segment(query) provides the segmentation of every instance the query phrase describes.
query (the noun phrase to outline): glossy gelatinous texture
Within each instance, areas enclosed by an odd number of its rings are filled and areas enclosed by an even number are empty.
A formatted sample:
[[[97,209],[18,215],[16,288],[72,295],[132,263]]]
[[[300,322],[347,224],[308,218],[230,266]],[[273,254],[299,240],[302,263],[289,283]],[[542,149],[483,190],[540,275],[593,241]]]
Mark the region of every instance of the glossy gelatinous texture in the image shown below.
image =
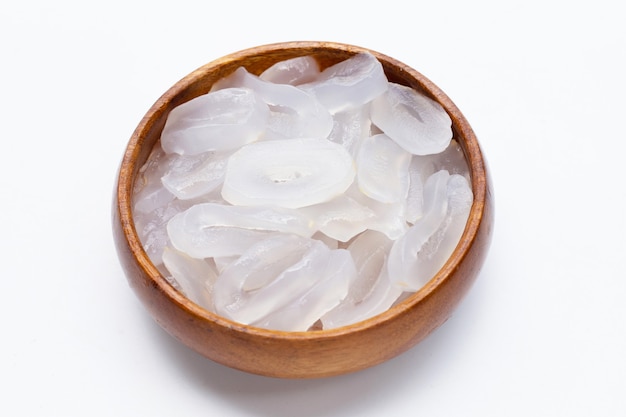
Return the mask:
[[[267,129],[264,133],[262,139],[322,138],[326,137],[333,127],[332,117],[328,110],[314,97],[304,91],[289,84],[277,84],[263,80],[249,72],[241,66],[233,74],[220,80],[212,88],[212,92],[218,92],[222,89],[239,88],[244,88],[254,92],[265,103],[269,106],[269,116]]]
[[[265,81],[284,84],[297,85],[311,81],[317,77],[320,72],[319,65],[313,56],[302,56],[278,62],[261,73],[259,77]]]
[[[450,140],[450,129],[451,121],[449,116],[439,103],[417,92],[413,89],[392,82],[385,93],[380,97],[372,101],[371,112],[372,121],[386,134],[403,148],[415,155],[426,155],[441,152],[447,147]]]
[[[338,112],[357,108],[369,102],[387,89],[387,80],[382,65],[372,54],[366,53],[356,54],[352,59],[343,61],[324,70],[318,79],[308,84],[299,87],[311,93],[333,114]]]
[[[409,171],[412,155],[400,147],[386,135],[381,134],[364,138],[360,145],[356,161],[358,169],[357,174],[359,189],[367,196],[383,203],[394,203],[405,199],[409,188]]]
[[[177,153],[183,155],[193,155],[208,151],[226,151],[234,149],[257,139],[264,127],[269,114],[267,107],[258,95],[248,89],[238,88],[230,88],[200,96],[173,109],[165,125],[161,139],[161,143],[164,150],[169,153]]]
[[[202,258],[226,256],[241,254],[250,242],[262,238],[269,232],[293,233],[301,236],[310,237],[314,232],[311,226],[309,219],[297,211],[283,209],[279,207],[230,206],[211,203],[200,203],[176,215],[169,221],[167,226],[168,234],[175,248],[184,252],[195,258]]]
[[[329,141],[318,139],[293,139],[286,141],[264,141],[248,145],[233,154],[228,162],[222,193],[225,200],[234,205],[275,205],[288,208],[297,208],[326,202],[342,194],[351,184],[355,176],[355,168],[350,154],[341,146]]]
[[[183,343],[214,361],[248,372],[277,377],[310,378],[341,374],[373,366],[404,352],[428,335],[450,316],[479,273],[490,243],[493,217],[493,204],[487,167],[474,132],[459,110],[443,92],[417,71],[385,55],[354,46],[323,42],[295,42],[263,46],[235,53],[210,63],[193,72],[172,87],[152,106],[131,137],[121,164],[113,204],[113,230],[120,260],[132,288],[159,325]],[[258,75],[277,62],[302,56],[314,56],[322,70],[361,52],[369,52],[381,62],[384,71],[390,81],[419,90],[441,105],[450,118],[454,137],[468,162],[470,183],[474,199],[461,239],[443,267],[419,291],[377,316],[355,324],[328,330],[300,332],[281,332],[240,324],[201,308],[174,288],[151,261],[138,239],[132,214],[134,184],[142,178],[139,171],[159,139],[168,114],[178,105],[209,92],[214,83],[244,65],[251,74]]]
[[[417,291],[436,273],[438,268],[450,255],[463,231],[471,205],[472,197],[470,188],[465,178],[457,174],[450,176],[447,170],[441,170],[429,177],[424,186],[424,216],[412,226],[404,235],[394,242],[389,254],[387,267],[391,281],[400,287],[410,291]]]

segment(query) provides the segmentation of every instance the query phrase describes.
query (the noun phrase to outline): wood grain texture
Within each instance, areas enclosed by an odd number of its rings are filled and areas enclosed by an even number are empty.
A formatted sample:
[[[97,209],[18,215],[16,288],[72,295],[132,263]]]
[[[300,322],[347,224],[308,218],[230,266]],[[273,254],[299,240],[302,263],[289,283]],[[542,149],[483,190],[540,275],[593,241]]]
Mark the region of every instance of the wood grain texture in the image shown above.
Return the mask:
[[[209,63],[186,76],[165,93],[149,110],[132,134],[119,169],[117,186],[113,196],[112,219],[114,236],[119,258],[131,287],[158,324],[181,342],[210,359],[230,367],[262,375],[287,378],[316,378],[352,372],[379,364],[409,349],[446,321],[477,277],[490,245],[494,214],[490,179],[485,160],[473,131],[461,112],[442,91],[419,72],[383,54],[356,46],[325,42],[289,42],[258,47],[235,53]],[[380,60],[390,81],[400,83],[422,91],[440,103],[451,116],[455,138],[459,141],[469,162],[474,200],[466,228],[459,244],[445,265],[421,290],[388,311],[363,322],[337,329],[303,332],[285,332],[260,329],[232,322],[205,310],[188,300],[172,287],[152,264],[143,250],[134,227],[131,209],[133,184],[140,168],[157,142],[169,111],[176,106],[208,91],[214,82],[244,65],[251,73],[259,74],[277,61],[312,54],[324,68],[362,51],[369,51]]]

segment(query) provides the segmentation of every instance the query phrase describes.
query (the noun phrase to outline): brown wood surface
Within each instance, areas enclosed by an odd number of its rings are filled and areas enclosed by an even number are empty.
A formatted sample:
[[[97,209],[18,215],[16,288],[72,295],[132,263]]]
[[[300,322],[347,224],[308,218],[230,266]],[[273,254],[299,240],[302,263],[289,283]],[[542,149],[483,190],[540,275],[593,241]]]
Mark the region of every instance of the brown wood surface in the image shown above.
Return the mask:
[[[485,160],[473,131],[461,112],[441,90],[417,71],[391,58],[374,51],[350,45],[325,42],[291,42],[262,46],[235,53],[212,62],[189,74],[167,91],[148,111],[131,137],[121,163],[113,201],[113,231],[119,258],[131,287],[158,324],[180,341],[206,357],[230,367],[262,375],[290,378],[315,378],[352,372],[379,364],[409,349],[446,321],[476,279],[489,248],[493,222],[493,200],[490,181]],[[421,290],[388,311],[363,322],[337,329],[303,332],[285,332],[260,329],[229,321],[203,309],[185,298],[168,283],[152,264],[143,250],[134,227],[131,209],[133,184],[140,168],[157,142],[169,111],[176,106],[208,91],[215,81],[244,65],[252,73],[258,74],[276,62],[297,56],[310,55],[315,57],[323,68],[345,59],[360,51],[369,51],[380,60],[390,80],[421,90],[441,104],[452,117],[454,135],[461,145],[469,162],[474,200],[466,228],[458,246],[442,269]]]

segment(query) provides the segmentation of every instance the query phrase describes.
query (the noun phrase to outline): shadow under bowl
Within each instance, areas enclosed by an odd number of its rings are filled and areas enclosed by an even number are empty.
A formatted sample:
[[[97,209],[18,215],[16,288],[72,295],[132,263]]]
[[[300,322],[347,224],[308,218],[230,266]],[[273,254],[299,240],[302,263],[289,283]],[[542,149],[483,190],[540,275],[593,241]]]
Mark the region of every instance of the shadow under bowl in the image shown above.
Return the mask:
[[[211,360],[236,369],[267,376],[289,378],[316,378],[347,373],[370,367],[392,358],[412,347],[446,321],[476,279],[487,253],[492,235],[493,202],[487,166],[474,132],[458,108],[439,88],[417,71],[394,59],[372,50],[351,45],[326,42],[288,42],[257,47],[234,53],[209,63],[190,73],[164,93],[148,111],[130,138],[119,169],[112,207],[113,231],[119,258],[131,287],[158,324],[178,340]],[[402,302],[385,312],[365,321],[336,329],[301,332],[287,332],[262,329],[230,321],[198,306],[180,293],[160,274],[143,249],[134,225],[132,212],[133,188],[139,170],[158,141],[169,112],[175,107],[210,90],[213,83],[243,66],[251,73],[258,74],[278,61],[306,55],[315,56],[322,69],[360,52],[371,52],[382,64],[389,81],[409,86],[424,93],[441,104],[451,117],[454,136],[462,148],[468,162],[474,199],[465,230],[456,248],[443,267],[425,286]]]

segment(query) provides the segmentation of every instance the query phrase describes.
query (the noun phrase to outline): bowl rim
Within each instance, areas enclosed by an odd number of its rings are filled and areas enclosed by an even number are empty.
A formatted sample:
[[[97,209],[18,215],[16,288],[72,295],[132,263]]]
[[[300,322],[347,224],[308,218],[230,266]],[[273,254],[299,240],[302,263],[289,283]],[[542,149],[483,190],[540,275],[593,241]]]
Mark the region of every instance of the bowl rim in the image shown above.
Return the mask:
[[[292,41],[267,44],[241,50],[209,62],[186,75],[171,87],[151,106],[134,131],[128,143],[119,168],[115,191],[117,215],[121,223],[122,233],[135,260],[147,275],[152,283],[179,307],[201,321],[208,321],[235,331],[266,338],[287,338],[293,340],[316,340],[339,337],[346,334],[362,332],[377,326],[384,326],[386,322],[421,303],[435,293],[467,256],[473,243],[477,238],[483,217],[489,188],[486,163],[474,132],[458,108],[442,90],[418,71],[395,59],[374,50],[344,43],[321,41]],[[232,321],[208,310],[189,300],[164,277],[150,260],[139,239],[132,214],[133,187],[136,176],[139,154],[148,131],[155,128],[155,121],[169,111],[168,106],[186,89],[217,67],[249,57],[289,49],[306,51],[312,48],[336,50],[353,54],[364,52],[371,53],[385,65],[393,65],[421,83],[429,96],[439,102],[450,115],[456,138],[459,134],[464,140],[460,141],[468,163],[474,199],[464,231],[456,247],[442,268],[421,288],[384,312],[363,321],[332,329],[297,331],[283,331],[261,328]],[[123,172],[136,174],[122,176]]]

